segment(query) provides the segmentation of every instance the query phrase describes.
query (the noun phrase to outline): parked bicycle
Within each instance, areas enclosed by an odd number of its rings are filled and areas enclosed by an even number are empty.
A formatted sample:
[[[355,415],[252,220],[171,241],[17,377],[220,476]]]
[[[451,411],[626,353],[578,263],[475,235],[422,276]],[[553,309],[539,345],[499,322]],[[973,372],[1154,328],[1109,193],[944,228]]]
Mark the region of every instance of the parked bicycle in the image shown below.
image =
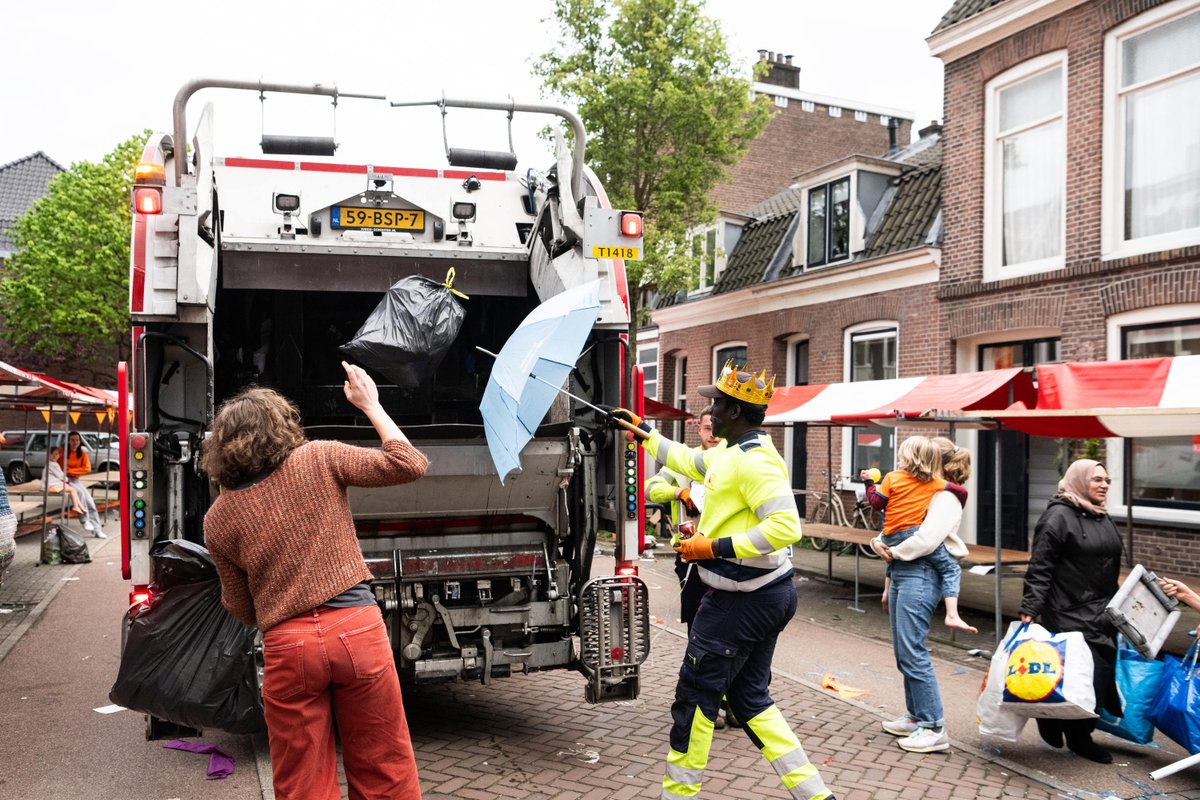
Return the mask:
[[[882,522],[879,515],[866,500],[865,492],[860,495],[857,491],[855,505],[849,518],[842,498],[840,486],[845,484],[847,477],[831,481],[827,495],[817,491],[811,493],[816,501],[811,521],[875,531],[880,530]],[[824,551],[832,545],[832,539],[814,537],[810,540],[814,549]],[[879,558],[870,545],[857,545],[861,554],[869,558]],[[850,554],[856,545],[852,543],[838,543],[839,553]]]

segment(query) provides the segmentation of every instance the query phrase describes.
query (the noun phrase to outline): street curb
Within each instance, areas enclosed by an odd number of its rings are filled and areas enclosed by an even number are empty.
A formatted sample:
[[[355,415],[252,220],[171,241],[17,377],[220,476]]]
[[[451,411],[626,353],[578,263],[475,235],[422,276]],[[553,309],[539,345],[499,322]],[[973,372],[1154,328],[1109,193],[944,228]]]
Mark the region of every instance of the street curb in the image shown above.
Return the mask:
[[[1082,790],[1056,782],[1044,773],[1030,769],[997,755],[960,742],[950,738],[951,747],[972,755],[1062,793],[1070,793],[1070,796],[1078,796]],[[846,704],[877,717],[882,721],[886,721],[889,717],[880,713],[876,707],[851,698],[842,698],[830,692],[819,684],[807,679],[772,666],[772,675],[792,682],[813,690],[824,696]],[[687,634],[658,622],[651,622],[652,627],[658,628],[662,632],[687,640]],[[866,639],[854,633],[838,631],[843,635]],[[937,754],[915,754],[925,757]]]
[[[269,741],[266,733],[253,734],[251,738],[255,757],[255,763],[258,777],[262,800],[275,800],[269,752]]]
[[[2,663],[8,654],[23,636],[39,618],[66,583],[65,578],[73,577],[84,564],[76,564],[71,566],[61,580],[48,590],[46,596],[31,610],[26,618],[4,641],[0,643],[0,663]],[[92,536],[93,541],[100,542],[94,551],[89,541],[89,552],[94,562],[96,556],[114,539],[110,538],[104,539],[96,539]]]

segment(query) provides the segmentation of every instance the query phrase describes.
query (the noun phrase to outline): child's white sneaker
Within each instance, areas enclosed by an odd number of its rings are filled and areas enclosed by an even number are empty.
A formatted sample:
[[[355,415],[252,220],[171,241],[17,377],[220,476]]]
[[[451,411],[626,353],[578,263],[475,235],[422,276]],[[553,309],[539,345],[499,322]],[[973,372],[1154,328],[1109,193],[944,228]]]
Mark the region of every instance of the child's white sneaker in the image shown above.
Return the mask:
[[[919,727],[915,732],[897,742],[899,747],[909,752],[926,753],[949,749],[949,740],[944,727],[940,732],[926,728]]]
[[[916,732],[919,726],[917,720],[910,715],[906,714],[897,719],[883,722],[882,727],[884,731],[895,736],[904,737],[908,736]]]

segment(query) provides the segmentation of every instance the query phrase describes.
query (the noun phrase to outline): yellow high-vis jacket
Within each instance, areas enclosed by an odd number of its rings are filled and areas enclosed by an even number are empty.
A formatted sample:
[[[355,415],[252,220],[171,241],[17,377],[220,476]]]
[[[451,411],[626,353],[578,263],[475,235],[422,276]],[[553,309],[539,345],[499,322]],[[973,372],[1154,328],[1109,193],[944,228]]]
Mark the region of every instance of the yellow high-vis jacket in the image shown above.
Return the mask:
[[[704,505],[697,528],[698,532],[714,540],[715,560],[696,562],[702,580],[707,586],[728,591],[752,591],[775,582],[793,571],[787,549],[801,539],[800,521],[785,464],[768,435],[760,431],[752,431],[720,448],[705,450],[670,441],[655,430],[642,443],[643,448],[669,469],[694,481],[703,481],[705,488]]]

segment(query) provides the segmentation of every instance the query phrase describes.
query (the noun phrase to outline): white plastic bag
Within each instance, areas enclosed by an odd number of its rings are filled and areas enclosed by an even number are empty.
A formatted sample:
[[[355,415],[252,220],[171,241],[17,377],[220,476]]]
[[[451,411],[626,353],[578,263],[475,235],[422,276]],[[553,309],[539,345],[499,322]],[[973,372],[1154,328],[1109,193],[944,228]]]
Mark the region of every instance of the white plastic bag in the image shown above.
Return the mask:
[[[1013,637],[1022,627],[1022,623],[1015,621],[1010,624],[1001,645],[996,651],[992,658],[984,686],[977,701],[976,711],[979,731],[982,736],[1013,742],[1017,741],[1028,719],[1002,706],[1003,692],[1007,667],[1008,653],[1003,644]]]
[[[1052,634],[1040,625],[1030,623],[1008,637],[1002,650],[1006,655],[1002,706],[1016,714],[1031,717],[1065,719],[1096,718],[1092,656],[1081,632]]]

